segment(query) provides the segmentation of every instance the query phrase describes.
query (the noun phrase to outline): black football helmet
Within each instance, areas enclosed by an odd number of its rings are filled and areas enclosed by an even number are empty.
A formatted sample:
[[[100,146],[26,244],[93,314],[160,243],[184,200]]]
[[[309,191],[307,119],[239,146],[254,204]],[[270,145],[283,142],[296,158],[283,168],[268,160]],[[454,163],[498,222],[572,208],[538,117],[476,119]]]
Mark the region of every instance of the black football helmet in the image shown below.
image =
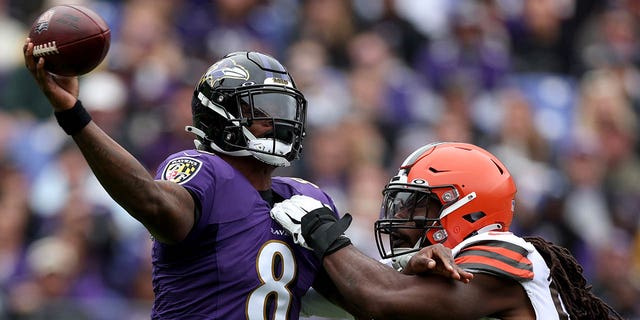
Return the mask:
[[[273,57],[257,52],[235,52],[229,54],[209,67],[196,86],[192,101],[193,126],[187,126],[186,130],[195,134],[198,138],[194,141],[197,149],[217,152],[234,156],[252,156],[268,164],[276,166],[288,166],[292,160],[299,158],[305,133],[306,100],[301,92],[297,90],[293,79],[284,66]],[[272,128],[267,134],[257,137],[248,128],[256,121],[267,121]]]

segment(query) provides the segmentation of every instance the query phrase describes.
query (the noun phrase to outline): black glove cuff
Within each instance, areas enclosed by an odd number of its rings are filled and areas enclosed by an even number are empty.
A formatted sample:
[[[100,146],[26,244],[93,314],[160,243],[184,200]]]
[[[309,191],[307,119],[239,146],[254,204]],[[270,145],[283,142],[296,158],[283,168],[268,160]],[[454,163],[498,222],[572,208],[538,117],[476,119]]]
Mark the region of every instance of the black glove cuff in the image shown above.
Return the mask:
[[[352,220],[351,215],[346,214],[338,221],[330,208],[323,207],[312,211],[305,215],[301,220],[301,231],[303,236],[306,240],[308,245],[313,249],[315,254],[320,258],[332,253],[350,244],[350,239],[344,235]]]
[[[349,238],[343,235],[339,237],[328,247],[324,253],[324,256],[327,256],[351,244],[351,242]]]
[[[74,135],[84,128],[92,119],[89,113],[85,109],[82,104],[80,100],[78,100],[73,107],[64,111],[54,112],[55,117],[60,127],[69,135]]]

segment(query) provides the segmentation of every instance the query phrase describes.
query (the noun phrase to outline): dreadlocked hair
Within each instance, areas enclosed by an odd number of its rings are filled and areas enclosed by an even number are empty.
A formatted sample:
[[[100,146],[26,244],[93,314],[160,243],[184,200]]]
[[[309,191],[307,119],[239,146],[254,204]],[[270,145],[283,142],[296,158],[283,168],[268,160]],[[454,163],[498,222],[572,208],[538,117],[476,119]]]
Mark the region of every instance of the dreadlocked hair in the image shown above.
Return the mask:
[[[586,320],[597,319],[622,320],[623,318],[610,306],[591,292],[592,286],[588,284],[583,275],[583,269],[573,256],[568,249],[554,244],[539,237],[523,237],[526,241],[534,245],[537,250],[542,256],[549,267],[552,280],[563,290],[558,290],[571,319],[582,319]]]

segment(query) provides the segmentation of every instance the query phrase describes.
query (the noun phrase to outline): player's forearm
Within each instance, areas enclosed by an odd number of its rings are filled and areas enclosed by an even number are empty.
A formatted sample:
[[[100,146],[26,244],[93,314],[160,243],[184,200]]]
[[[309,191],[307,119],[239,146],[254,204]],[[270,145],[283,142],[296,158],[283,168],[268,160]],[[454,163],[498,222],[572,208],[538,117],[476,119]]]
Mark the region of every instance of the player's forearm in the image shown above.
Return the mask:
[[[90,122],[85,128],[73,137],[75,141],[95,175],[111,197],[136,218],[145,218],[137,215],[144,215],[151,211],[148,206],[155,202],[150,202],[154,197],[154,180],[145,167],[136,160],[132,155],[100,129],[95,123]]]
[[[182,240],[192,228],[194,221],[194,202],[189,193],[182,187],[172,182],[166,181],[156,181],[142,164],[127,151],[104,132],[95,123],[91,122],[72,137],[82,152],[89,165],[101,184],[114,200],[145,226],[157,240],[166,243],[174,243]]]
[[[358,316],[370,318],[383,319],[386,311],[385,304],[390,301],[382,297],[389,296],[389,292],[398,282],[393,280],[403,275],[401,275],[391,268],[363,254],[351,245],[325,256],[323,264],[327,273],[329,274],[339,291],[346,299],[352,303],[354,308],[359,312]]]
[[[479,319],[478,307],[461,308],[461,300],[469,306],[474,297],[481,296],[480,291],[472,291],[468,285],[439,275],[405,275],[388,266],[368,257],[351,245],[324,257],[323,266],[344,298],[354,305],[350,310],[357,310],[359,318],[374,319],[424,319],[426,314],[431,319]]]

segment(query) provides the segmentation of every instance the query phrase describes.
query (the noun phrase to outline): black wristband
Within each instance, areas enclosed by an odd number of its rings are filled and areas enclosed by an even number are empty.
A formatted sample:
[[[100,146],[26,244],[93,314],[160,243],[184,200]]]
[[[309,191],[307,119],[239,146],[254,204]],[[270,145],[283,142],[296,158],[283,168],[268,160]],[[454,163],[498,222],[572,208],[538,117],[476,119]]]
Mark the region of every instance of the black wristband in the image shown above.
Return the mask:
[[[84,128],[92,119],[89,113],[85,109],[82,105],[81,101],[77,99],[77,101],[73,107],[69,109],[57,112],[54,112],[55,117],[60,127],[69,135],[74,135]]]

